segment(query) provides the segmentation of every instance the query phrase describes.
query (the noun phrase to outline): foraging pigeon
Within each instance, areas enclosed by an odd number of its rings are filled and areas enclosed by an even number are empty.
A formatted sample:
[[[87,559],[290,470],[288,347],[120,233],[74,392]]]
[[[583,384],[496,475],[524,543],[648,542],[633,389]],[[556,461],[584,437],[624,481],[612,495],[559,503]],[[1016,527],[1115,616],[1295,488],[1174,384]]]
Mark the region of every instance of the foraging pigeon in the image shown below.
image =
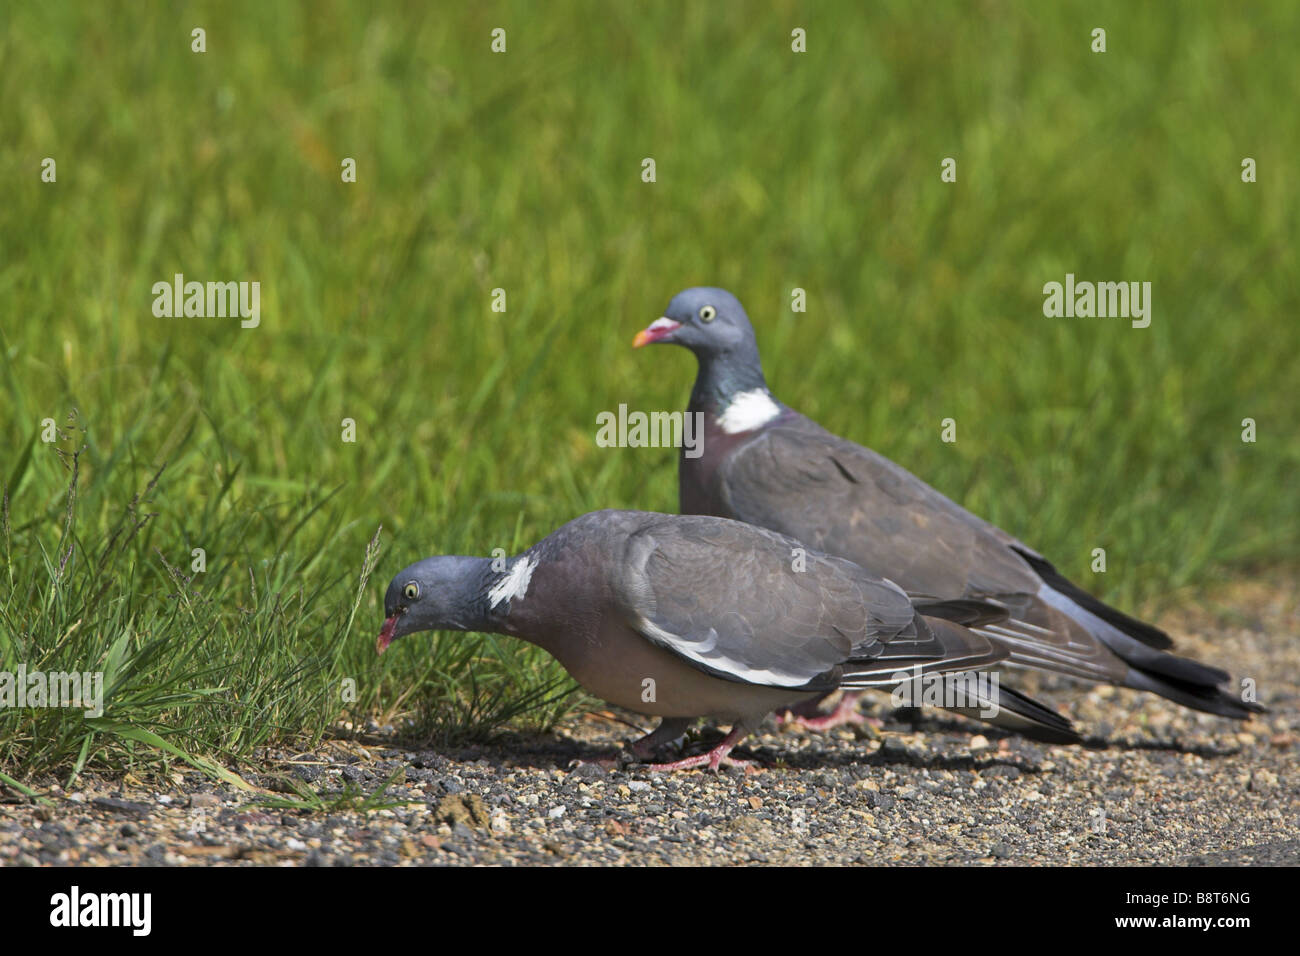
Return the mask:
[[[774,398],[767,387],[752,326],[739,300],[721,288],[692,288],[675,295],[664,315],[635,337],[634,346],[667,342],[693,351],[700,366],[687,411],[704,413],[703,447],[681,457],[679,476],[680,511],[729,517],[776,530],[894,581],[914,596],[979,599],[1005,608],[1011,620],[979,628],[1009,648],[1011,663],[1156,693],[1187,707],[1241,720],[1264,709],[1233,694],[1225,671],[1162,652],[1173,644],[1163,631],[1110,607],[1067,580],[1040,553],[964,509],[880,454],[833,434]]]
[[[385,596],[386,619],[376,645],[381,654],[396,637],[424,630],[483,631],[524,638],[548,651],[592,694],[632,711],[664,718],[657,729],[631,746],[635,756],[646,757],[660,744],[680,737],[698,717],[729,721],[733,728],[711,752],[658,766],[662,770],[739,763],[727,755],[771,711],[822,697],[838,688],[917,686],[929,676],[984,669],[1009,656],[1000,639],[971,631],[958,622],[980,623],[1004,617],[1000,610],[974,601],[930,602],[915,606],[901,589],[844,560],[823,555],[769,530],[722,518],[611,510],[590,513],[569,522],[497,571],[491,558],[440,556],[419,561],[394,576]],[[1066,718],[994,682],[953,684],[937,700],[943,706],[1055,740],[1078,740]]]

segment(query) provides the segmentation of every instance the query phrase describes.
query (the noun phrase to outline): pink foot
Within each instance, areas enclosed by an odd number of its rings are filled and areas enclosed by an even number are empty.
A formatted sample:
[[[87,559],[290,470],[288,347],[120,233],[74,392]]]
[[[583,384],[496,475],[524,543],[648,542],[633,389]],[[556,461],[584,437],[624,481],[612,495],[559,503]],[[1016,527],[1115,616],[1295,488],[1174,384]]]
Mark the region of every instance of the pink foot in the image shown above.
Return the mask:
[[[746,769],[747,772],[761,769],[754,761],[740,760],[719,753],[717,748],[710,752],[668,763],[646,765],[645,769],[653,771],[668,771],[690,769],[708,765],[709,769],[716,772],[722,766]]]
[[[694,722],[694,718],[663,718],[658,728],[652,732],[627,745],[629,751],[636,759],[645,759],[651,756],[662,745],[682,737],[690,728]]]
[[[669,771],[689,769],[705,766],[715,772],[722,766],[742,768],[749,772],[760,768],[755,762],[736,759],[727,756],[732,749],[752,731],[738,723],[716,747],[707,753],[667,763],[646,765],[646,769],[654,771]]]
[[[866,724],[879,725],[879,721],[865,717],[858,711],[858,702],[863,694],[857,693],[845,693],[834,710],[828,714],[820,714],[810,708],[811,712],[804,711],[803,706],[789,709],[784,717],[778,716],[777,721],[783,725],[789,723],[815,731],[825,731],[841,725],[861,725]]]

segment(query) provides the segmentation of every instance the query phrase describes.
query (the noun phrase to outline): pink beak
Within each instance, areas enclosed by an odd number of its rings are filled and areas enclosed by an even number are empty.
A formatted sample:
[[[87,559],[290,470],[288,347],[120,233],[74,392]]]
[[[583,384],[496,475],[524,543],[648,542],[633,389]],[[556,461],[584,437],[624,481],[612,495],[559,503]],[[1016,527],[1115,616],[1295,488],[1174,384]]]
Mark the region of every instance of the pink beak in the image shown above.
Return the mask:
[[[661,317],[653,322],[650,326],[638,333],[633,342],[633,347],[638,348],[659,341],[681,327],[681,323],[666,317]]]
[[[398,618],[396,614],[385,620],[384,624],[378,636],[376,644],[376,650],[378,654],[383,654],[392,641]]]

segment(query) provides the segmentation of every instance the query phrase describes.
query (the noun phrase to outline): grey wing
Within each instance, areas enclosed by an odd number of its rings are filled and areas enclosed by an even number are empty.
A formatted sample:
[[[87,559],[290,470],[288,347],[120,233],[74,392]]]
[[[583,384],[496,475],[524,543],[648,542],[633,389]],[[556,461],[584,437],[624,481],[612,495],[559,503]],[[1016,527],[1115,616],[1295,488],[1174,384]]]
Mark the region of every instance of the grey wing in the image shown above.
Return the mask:
[[[897,465],[874,452],[832,434],[797,414],[786,424],[776,425],[734,453],[721,465],[721,496],[733,517],[774,528],[830,553],[850,558],[870,572],[895,579],[914,597],[975,598],[1007,610],[1008,621],[971,626],[1010,651],[1008,662],[1154,692],[1185,706],[1242,720],[1260,709],[1258,704],[1241,701],[1224,670],[1163,652],[1173,644],[1165,632],[1102,602],[1065,578],[1043,557],[1003,531],[973,515]]]
[[[894,585],[872,579],[851,563],[810,552],[803,555],[803,570],[795,570],[801,544],[769,531],[724,519],[683,516],[647,526],[629,537],[612,585],[625,620],[646,639],[677,654],[697,668],[726,679],[760,685],[820,690],[838,687],[842,665],[854,658],[870,656],[886,642],[913,638],[919,619],[905,593]]]
[[[903,681],[933,673],[950,673],[985,669],[1008,658],[1010,652],[1000,640],[941,618],[918,619],[917,639],[896,641],[881,645],[879,654],[852,660],[842,668],[841,686],[851,689],[894,686]]]
[[[992,593],[1035,593],[1040,583],[1022,559],[1007,549],[1014,539],[958,506],[913,475],[872,450],[835,436],[802,416],[791,424],[771,428],[731,455],[721,468],[723,496],[737,519],[759,523],[806,542],[814,548],[851,559],[876,575],[888,575],[913,593],[945,598]]]
[[[760,524],[807,542],[810,546],[848,558],[871,572],[898,581],[913,597],[972,598],[991,601],[1008,610],[1011,619],[988,630],[1010,648],[1013,661],[1093,679],[1120,680],[1128,667],[1093,633],[1039,597],[1046,585],[1031,563],[1042,558],[1002,530],[976,517],[879,453],[838,437],[800,415],[790,424],[773,427],[730,456],[721,469],[721,493],[734,518]]]

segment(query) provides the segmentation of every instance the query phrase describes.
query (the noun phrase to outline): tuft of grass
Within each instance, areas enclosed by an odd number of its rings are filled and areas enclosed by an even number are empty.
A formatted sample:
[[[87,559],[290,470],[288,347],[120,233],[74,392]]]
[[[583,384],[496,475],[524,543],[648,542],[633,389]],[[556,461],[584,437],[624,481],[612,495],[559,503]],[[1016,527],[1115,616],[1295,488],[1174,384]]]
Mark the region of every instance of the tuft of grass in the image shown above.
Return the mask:
[[[330,792],[313,788],[287,775],[280,778],[281,785],[287,788],[294,796],[269,797],[251,801],[251,805],[263,806],[271,809],[320,814],[347,812],[366,813],[421,802],[386,798],[387,791],[405,774],[405,767],[399,767],[374,790],[368,794],[358,785],[349,781],[338,792]]]
[[[175,563],[158,548],[150,527],[160,514],[151,509],[171,486],[164,466],[133,495],[93,549],[78,529],[86,513],[100,510],[97,484],[83,491],[82,446],[61,455],[67,471],[60,536],[37,563],[16,552],[8,493],[0,497],[0,536],[8,588],[0,607],[0,672],[101,672],[102,713],[83,707],[0,707],[0,765],[9,770],[0,781],[28,797],[34,792],[17,780],[61,770],[70,786],[85,769],[142,772],[180,761],[232,786],[248,787],[232,768],[271,744],[313,745],[343,722],[360,724],[373,715],[406,722],[413,735],[442,742],[485,735],[528,714],[532,726],[547,727],[566,712],[573,683],[551,672],[540,677],[509,651],[482,660],[483,638],[444,643],[423,662],[415,680],[379,666],[370,641],[351,641],[380,553],[381,528],[374,533],[361,556],[350,601],[339,593],[345,581],[312,581],[309,569],[331,543],[329,536],[298,552],[289,543],[322,523],[318,515],[335,493],[316,494],[285,505],[260,500],[256,508],[217,505],[195,540],[239,542],[267,514],[273,515],[279,560],[254,562],[237,553],[217,556],[200,570]],[[62,434],[64,440],[84,438],[73,422]],[[218,493],[230,495],[230,481]]]

